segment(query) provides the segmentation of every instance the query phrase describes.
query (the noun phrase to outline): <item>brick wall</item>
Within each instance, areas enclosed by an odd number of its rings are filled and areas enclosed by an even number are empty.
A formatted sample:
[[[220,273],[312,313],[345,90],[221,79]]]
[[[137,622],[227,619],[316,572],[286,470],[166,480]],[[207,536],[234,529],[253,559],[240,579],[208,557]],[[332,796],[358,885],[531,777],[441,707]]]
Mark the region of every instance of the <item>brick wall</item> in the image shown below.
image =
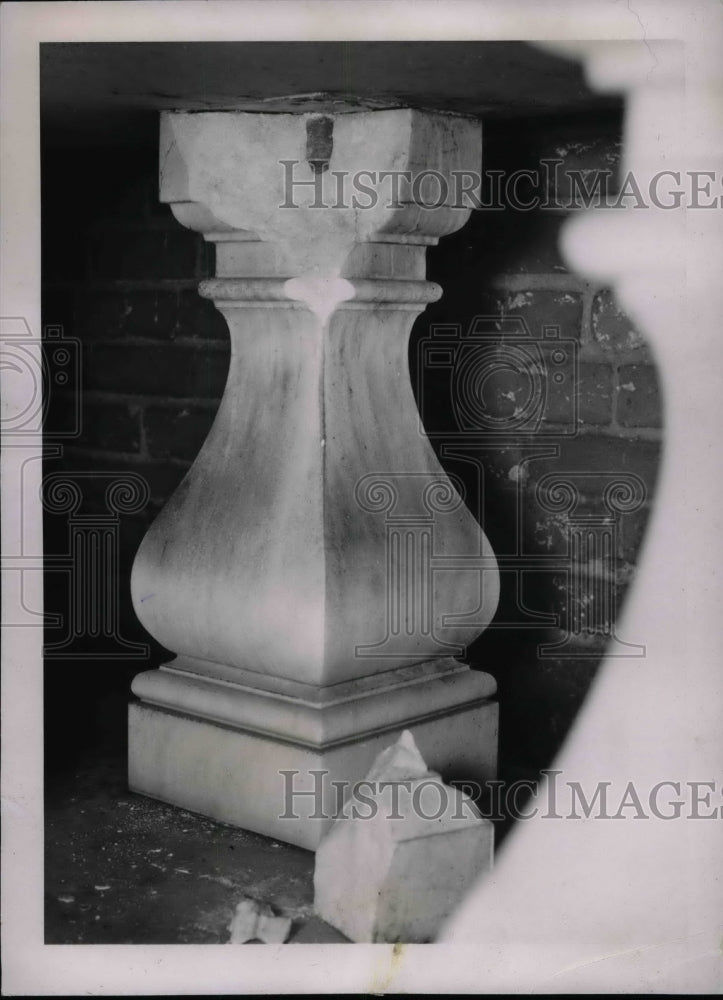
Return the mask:
[[[445,466],[467,484],[471,506],[482,508],[485,529],[502,564],[502,598],[498,621],[509,627],[488,630],[469,650],[472,661],[498,677],[502,707],[502,748],[505,764],[533,771],[549,763],[589,688],[606,639],[598,624],[610,625],[632,574],[653,491],[661,435],[658,384],[650,351],[607,293],[568,273],[555,244],[564,212],[476,212],[468,226],[429,252],[429,277],[443,285],[444,296],[416,322],[410,346],[410,365],[424,418]],[[93,472],[83,480],[83,513],[107,511],[105,474],[140,473],[149,485],[149,501],[119,519],[119,628],[124,640],[149,644],[149,662],[157,665],[163,651],[143,632],[130,606],[128,576],[135,551],[149,524],[179,482],[207,435],[223,389],[228,359],[228,337],[222,317],[194,291],[200,279],[213,274],[213,248],[175,222],[169,210],[156,201],[156,149],[45,151],[43,159],[43,323],[56,324],[82,344],[81,384],[53,390],[47,428],[63,426],[80,388],[83,406],[80,436],[62,442],[62,453],[45,461],[45,471]],[[582,167],[614,163],[619,150],[619,121],[595,123],[508,123],[487,126],[485,169],[512,170],[554,155]],[[488,324],[479,364],[494,373],[484,386],[485,411],[508,428],[493,444],[482,423],[461,435],[450,390],[456,372],[419,367],[420,350],[440,325],[463,333],[481,315]],[[615,519],[615,552],[584,563],[569,558],[571,519],[535,488],[547,473],[560,473],[575,481],[580,501],[574,513],[603,514],[605,482],[625,472],[635,473],[646,485],[646,499],[638,508]],[[578,367],[560,386],[548,379],[542,418],[533,433],[528,426],[510,432],[525,384],[503,364],[506,347],[518,350],[521,321],[539,343],[544,327],[555,327]],[[106,715],[92,708],[97,730],[122,726],[129,678],[144,666],[140,660],[105,661],[101,672],[88,665],[86,683],[109,706]],[[538,657],[539,644],[558,642],[579,612],[573,605],[611,599],[613,607],[597,610],[597,631],[583,628],[560,656]],[[67,576],[48,574],[49,609],[64,613],[69,601]],[[47,515],[46,551],[66,545],[67,516]],[[65,689],[64,662],[48,669],[50,696]],[[69,649],[93,652],[94,643],[80,636]],[[574,597],[575,572],[582,581],[583,594]],[[645,637],[621,636],[633,643]]]
[[[179,225],[157,198],[157,149],[122,150],[93,148],[43,152],[43,325],[58,324],[66,336],[81,341],[80,382],[53,388],[46,429],[69,428],[78,397],[82,403],[79,435],[60,439],[62,454],[44,461],[45,477],[65,472],[82,486],[81,518],[108,514],[107,484],[129,473],[142,476],[148,487],[148,501],[118,517],[118,609],[112,637],[74,635],[70,644],[47,660],[46,701],[63,700],[66,711],[56,734],[65,751],[75,738],[82,743],[123,739],[130,679],[141,670],[162,661],[165,652],[138,623],[130,602],[129,575],[136,550],[151,523],[190,466],[209,429],[223,391],[229,355],[227,326],[212,304],[196,295],[198,281],[214,273],[213,247]],[[66,618],[64,627],[46,629],[46,642],[61,642],[73,602],[72,581],[61,571],[46,574],[46,609]],[[67,552],[68,514],[45,517],[45,552]],[[76,674],[72,700],[68,698],[68,663]],[[78,730],[67,724],[67,713],[77,713]],[[145,643],[147,651],[128,649],[128,643]]]
[[[487,332],[468,352],[465,381],[458,386],[487,407],[466,441],[440,431],[435,443],[444,464],[462,478],[474,498],[473,462],[483,469],[481,513],[486,531],[500,562],[502,593],[495,625],[467,650],[472,662],[497,676],[501,706],[501,755],[504,763],[525,773],[547,765],[559,748],[590,687],[604,649],[628,656],[631,671],[646,637],[628,634],[615,624],[637,560],[651,506],[660,454],[662,409],[655,363],[649,348],[626,315],[618,309],[609,291],[571,274],[560,256],[556,240],[568,211],[541,209],[526,211],[475,212],[468,226],[430,251],[428,275],[444,287],[444,295],[416,324],[411,358],[413,371],[420,344],[448,325],[463,338],[476,327]],[[562,160],[554,204],[568,204],[568,170],[616,169],[620,154],[620,121],[514,122],[486,127],[485,170],[539,169],[544,159]],[[444,371],[417,371],[430,418],[451,426],[450,382]],[[542,360],[540,383],[514,369],[517,360],[530,355],[527,340]],[[545,328],[563,347],[567,359],[556,367]],[[605,500],[606,491],[618,483],[612,511]],[[522,425],[515,412],[541,418]],[[536,407],[534,393],[543,385],[546,396]],[[567,638],[564,647],[546,648]],[[568,492],[555,483],[570,483]]]

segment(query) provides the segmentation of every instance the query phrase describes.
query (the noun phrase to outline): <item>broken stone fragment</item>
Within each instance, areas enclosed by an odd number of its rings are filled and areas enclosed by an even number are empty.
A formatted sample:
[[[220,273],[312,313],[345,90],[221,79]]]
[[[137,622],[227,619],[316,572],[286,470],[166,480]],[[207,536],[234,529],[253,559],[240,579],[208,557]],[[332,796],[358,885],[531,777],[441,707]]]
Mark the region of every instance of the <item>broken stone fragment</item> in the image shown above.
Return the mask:
[[[290,932],[292,922],[290,918],[275,915],[271,907],[266,904],[262,904],[245,896],[238,904],[229,926],[230,936],[229,943],[241,944],[254,940],[271,944],[285,942]]]
[[[378,782],[385,781],[402,780],[428,777],[431,773],[428,769],[414,740],[412,733],[408,730],[404,730],[397,741],[381,752],[374,761],[367,775],[365,780]]]
[[[339,817],[317,849],[314,879],[316,914],[356,942],[421,942],[433,940],[474,880],[492,867],[493,825],[480,816],[471,799],[459,790],[444,784],[438,774],[428,770],[410,731],[404,731],[397,742],[377,756],[365,780],[356,784]]]

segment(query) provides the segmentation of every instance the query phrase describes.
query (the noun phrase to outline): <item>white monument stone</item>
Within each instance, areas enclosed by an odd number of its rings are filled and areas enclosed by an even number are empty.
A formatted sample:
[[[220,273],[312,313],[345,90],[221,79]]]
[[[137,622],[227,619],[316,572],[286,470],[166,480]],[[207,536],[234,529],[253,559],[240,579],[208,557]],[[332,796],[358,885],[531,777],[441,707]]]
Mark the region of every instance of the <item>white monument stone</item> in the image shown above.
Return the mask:
[[[492,822],[479,816],[470,798],[461,791],[443,784],[438,774],[428,771],[409,731],[405,731],[395,745],[380,754],[356,795],[352,794],[317,850],[314,879],[316,913],[355,942],[426,942],[432,940],[476,879],[492,867],[494,835]]]
[[[134,561],[132,591],[136,613],[149,632],[177,658],[134,679],[129,725],[129,782],[138,792],[305,847],[316,848],[335,811],[332,780],[353,782],[364,775],[379,751],[409,727],[430,764],[448,777],[490,778],[496,768],[497,714],[492,677],[469,669],[456,659],[487,625],[496,610],[499,583],[495,557],[480,527],[443,469],[422,429],[408,370],[408,337],[414,319],[442,290],[425,279],[425,249],[464,224],[471,209],[455,205],[454,172],[481,170],[481,128],[478,121],[410,110],[336,114],[163,113],[159,191],[178,219],[217,245],[217,276],[199,287],[228,319],[232,350],[227,386],[214,423],[196,461],[147,534]],[[436,171],[448,188],[445,203],[422,208],[412,187],[422,171]],[[373,197],[360,195],[353,182],[361,170],[374,174]],[[409,171],[395,195],[385,171]],[[423,197],[440,199],[438,186]]]

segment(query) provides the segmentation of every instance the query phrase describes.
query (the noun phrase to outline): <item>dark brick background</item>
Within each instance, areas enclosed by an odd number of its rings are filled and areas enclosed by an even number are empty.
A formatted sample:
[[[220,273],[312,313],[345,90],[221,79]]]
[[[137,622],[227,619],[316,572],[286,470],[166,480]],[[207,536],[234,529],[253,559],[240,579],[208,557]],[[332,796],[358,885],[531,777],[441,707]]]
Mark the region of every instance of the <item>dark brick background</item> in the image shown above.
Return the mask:
[[[661,436],[661,407],[655,366],[648,347],[607,291],[568,273],[556,243],[564,211],[474,212],[469,224],[428,253],[428,277],[444,286],[444,296],[416,322],[410,345],[410,367],[425,421],[444,465],[465,479],[476,461],[484,471],[482,502],[485,529],[502,563],[502,599],[497,621],[511,623],[546,613],[556,623],[530,628],[491,628],[469,648],[470,661],[497,676],[502,710],[501,749],[506,771],[534,772],[548,764],[564,738],[593,680],[605,642],[604,629],[578,635],[563,657],[540,658],[539,645],[559,640],[574,610],[567,571],[570,519],[539,506],[534,488],[545,473],[565,473],[580,486],[580,511],[592,516],[606,512],[601,498],[605,478],[632,471],[644,481],[648,495],[641,508],[618,517],[615,558],[587,568],[604,580],[617,607],[631,579],[654,488]],[[46,705],[51,754],[89,740],[122,740],[129,679],[147,665],[157,665],[164,651],[141,629],[130,605],[128,579],[134,553],[148,525],[179,482],[206,437],[222,394],[228,362],[228,338],[223,318],[195,292],[198,281],[213,274],[213,250],[198,235],[182,228],[157,200],[157,150],[76,149],[43,150],[43,323],[58,326],[81,344],[82,429],[79,437],[63,441],[62,455],[45,461],[46,472],[94,472],[83,480],[83,512],[104,512],[107,473],[136,472],[148,481],[151,498],[142,510],[119,517],[119,628],[124,640],[149,644],[148,659],[91,660],[96,645],[80,635],[64,659],[48,659]],[[456,458],[445,452],[446,432],[456,427],[448,376],[418,368],[418,349],[435,324],[453,324],[463,331],[479,316],[523,319],[534,341],[550,325],[577,348],[578,377],[558,387],[548,379],[544,418],[536,430],[511,433],[494,446],[481,432],[472,435]],[[616,119],[491,123],[485,130],[485,168],[511,171],[554,155],[579,169],[614,168],[620,151],[620,122]],[[484,388],[489,413],[505,419],[513,414],[519,382],[502,368]],[[49,571],[46,583],[47,609],[67,616],[70,586],[65,574]],[[47,422],[50,440],[75,403],[73,392],[53,392]],[[67,549],[68,516],[46,516],[46,553]],[[489,343],[490,359],[505,343],[503,325]],[[578,419],[573,433],[565,422],[575,400]],[[530,459],[541,444],[558,452]],[[521,554],[539,561],[532,570],[518,560]],[[641,643],[645,637],[622,635],[623,640]],[[60,633],[49,628],[48,642]]]

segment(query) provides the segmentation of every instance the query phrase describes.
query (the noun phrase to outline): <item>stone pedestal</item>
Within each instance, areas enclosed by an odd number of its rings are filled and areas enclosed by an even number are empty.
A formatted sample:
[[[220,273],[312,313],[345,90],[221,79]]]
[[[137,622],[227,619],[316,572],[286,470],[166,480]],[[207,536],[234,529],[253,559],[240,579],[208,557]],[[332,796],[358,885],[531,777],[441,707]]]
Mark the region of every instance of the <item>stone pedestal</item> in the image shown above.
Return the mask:
[[[283,818],[290,771],[298,771],[292,788],[314,790],[322,770],[325,797],[332,781],[360,780],[378,751],[411,728],[428,765],[447,778],[485,779],[494,775],[496,754],[494,681],[454,660],[491,620],[498,599],[498,572],[489,543],[424,436],[408,372],[407,341],[413,320],[441,290],[424,279],[426,246],[463,225],[470,213],[457,196],[481,163],[480,126],[463,119],[404,110],[336,115],[164,114],[161,135],[161,195],[179,219],[217,245],[217,277],[200,285],[229,322],[232,352],[226,392],[210,433],[193,466],[141,544],[134,566],[131,587],[136,612],[146,628],[178,658],[134,679],[130,723],[130,782],[132,789],[306,847],[315,847],[334,813],[313,820],[315,797],[298,797],[299,819]]]
[[[497,736],[497,705],[492,699],[496,686],[488,675],[475,673],[453,660],[438,661],[324,688],[313,688],[293,683],[280,683],[275,692],[263,690],[250,672],[234,670],[238,677],[217,684],[213,665],[172,664],[136,677],[132,689],[143,701],[130,707],[130,787],[180,806],[314,850],[354,784],[364,778],[378,753],[397,739],[403,728],[411,728],[423,754],[439,762],[449,780],[484,780],[495,776]]]

